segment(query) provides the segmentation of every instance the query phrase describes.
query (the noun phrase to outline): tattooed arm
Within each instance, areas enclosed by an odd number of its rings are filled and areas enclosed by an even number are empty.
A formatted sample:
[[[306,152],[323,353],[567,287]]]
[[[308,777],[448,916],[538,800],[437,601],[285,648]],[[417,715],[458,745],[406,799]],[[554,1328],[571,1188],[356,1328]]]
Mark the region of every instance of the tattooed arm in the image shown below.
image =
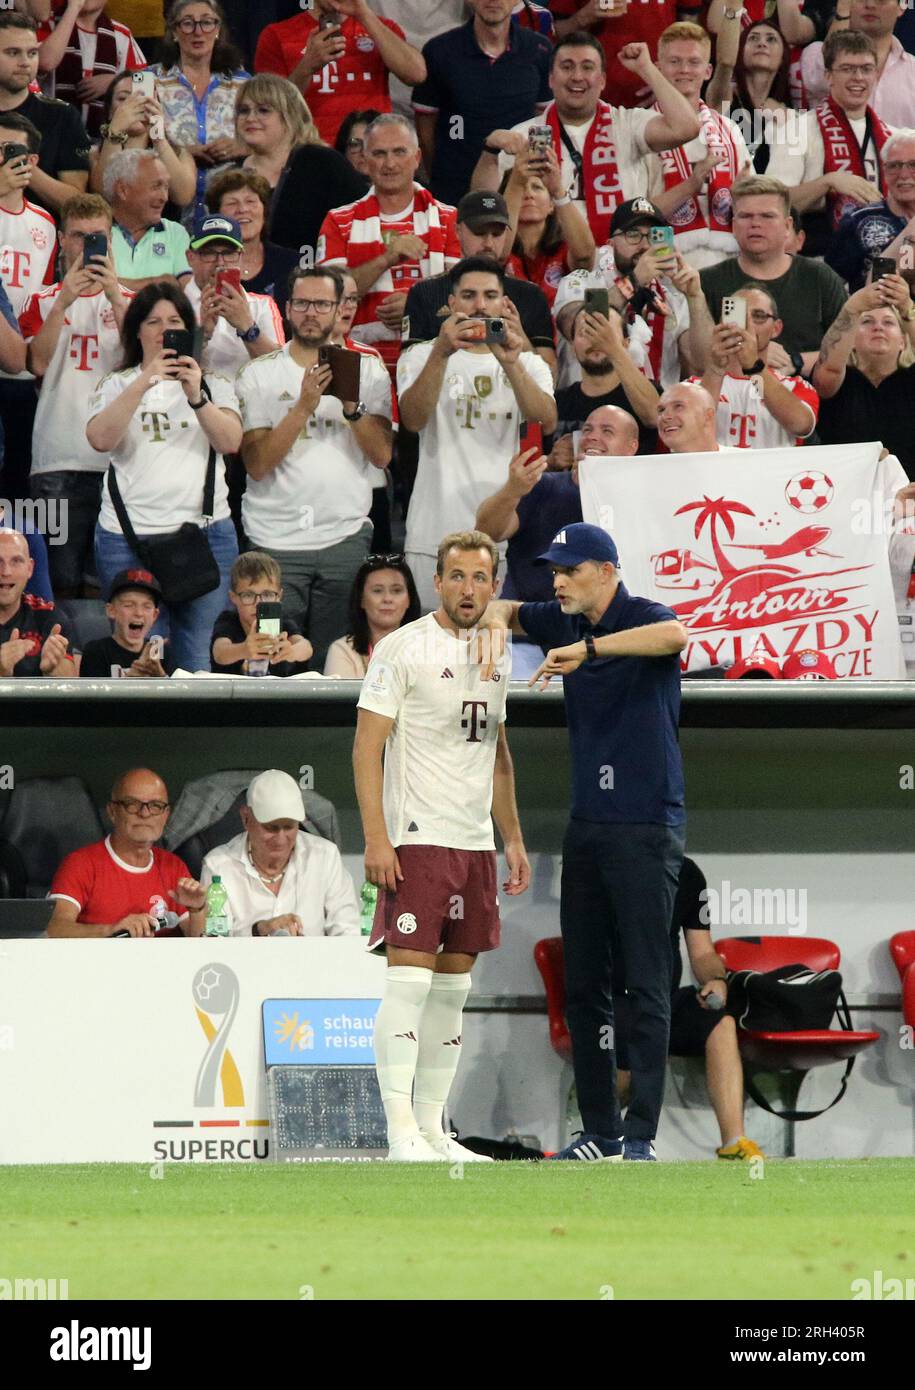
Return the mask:
[[[848,359],[853,347],[860,315],[867,310],[878,306],[883,302],[873,287],[869,285],[850,297],[824,336],[811,379],[821,398],[829,398],[837,394],[843,383]]]

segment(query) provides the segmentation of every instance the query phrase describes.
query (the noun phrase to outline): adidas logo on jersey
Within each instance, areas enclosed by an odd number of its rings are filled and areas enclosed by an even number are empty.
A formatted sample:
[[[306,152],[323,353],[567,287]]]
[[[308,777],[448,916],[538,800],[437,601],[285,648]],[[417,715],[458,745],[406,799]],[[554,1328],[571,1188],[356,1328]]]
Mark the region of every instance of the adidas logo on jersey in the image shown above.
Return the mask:
[[[415,821],[411,821],[408,827],[407,833],[418,833],[418,826]]]
[[[462,1035],[458,1035],[458,1036],[454,1038],[443,1043],[443,1046],[461,1046],[462,1042]]]
[[[453,673],[450,669],[446,667],[443,670],[440,678],[445,679],[454,679]]]

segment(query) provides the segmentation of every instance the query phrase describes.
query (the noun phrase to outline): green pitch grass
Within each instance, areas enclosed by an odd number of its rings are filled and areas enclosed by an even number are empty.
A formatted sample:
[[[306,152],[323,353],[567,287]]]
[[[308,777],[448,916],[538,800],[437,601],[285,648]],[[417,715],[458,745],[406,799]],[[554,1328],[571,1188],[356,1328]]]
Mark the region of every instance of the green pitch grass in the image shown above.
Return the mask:
[[[852,1161],[768,1161],[760,1179],[744,1164],[718,1162],[669,1164],[508,1163],[465,1167],[461,1178],[447,1165],[217,1165],[8,1167],[0,1170],[0,1277],[68,1278],[70,1298],[287,1299],[337,1299],[567,1299],[634,1298],[849,1299],[851,1281],[882,1269],[885,1278],[915,1277],[914,1160]]]

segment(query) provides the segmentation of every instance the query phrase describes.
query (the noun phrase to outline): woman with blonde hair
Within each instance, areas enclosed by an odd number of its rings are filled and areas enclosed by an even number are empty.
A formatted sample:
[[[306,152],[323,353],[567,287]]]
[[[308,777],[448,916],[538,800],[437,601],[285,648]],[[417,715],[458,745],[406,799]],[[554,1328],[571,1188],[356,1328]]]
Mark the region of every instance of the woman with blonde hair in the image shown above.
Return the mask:
[[[274,191],[268,235],[273,242],[305,254],[306,247],[314,248],[322,221],[330,209],[356,200],[366,193],[369,183],[341,154],[323,144],[304,98],[292,82],[264,72],[246,81],[239,90],[235,116],[236,137],[247,152],[242,167],[263,176]]]
[[[885,276],[851,295],[826,335],[811,380],[822,398],[817,431],[823,443],[853,443],[880,440],[888,451],[898,457],[910,480],[915,478],[915,439],[911,427],[912,402],[915,395],[915,309],[907,282],[898,274]]]

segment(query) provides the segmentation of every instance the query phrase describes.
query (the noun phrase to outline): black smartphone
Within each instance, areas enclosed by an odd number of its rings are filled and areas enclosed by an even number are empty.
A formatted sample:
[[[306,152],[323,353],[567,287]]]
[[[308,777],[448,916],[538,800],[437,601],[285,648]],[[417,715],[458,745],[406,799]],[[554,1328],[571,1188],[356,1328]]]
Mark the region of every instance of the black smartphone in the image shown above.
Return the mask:
[[[485,343],[505,346],[507,337],[506,322],[502,317],[488,317],[485,321]]]
[[[29,147],[25,144],[13,142],[5,142],[2,147],[3,153],[3,163],[9,163],[14,160],[29,156]]]
[[[178,356],[194,357],[194,334],[186,329],[172,329],[164,331],[163,338],[163,349],[170,349],[175,351]]]
[[[282,630],[282,606],[280,602],[273,601],[271,602],[258,602],[257,607],[256,629],[259,634],[264,633],[278,638]]]
[[[585,311],[594,314],[601,314],[605,317],[609,318],[609,292],[607,288],[586,288],[584,297]]]
[[[108,238],[104,233],[98,232],[86,233],[83,240],[84,245],[83,254],[83,264],[85,268],[94,257],[106,258],[108,254]]]
[[[875,256],[872,261],[872,283],[876,282],[884,276],[897,274],[897,263],[894,258],[881,256]]]

